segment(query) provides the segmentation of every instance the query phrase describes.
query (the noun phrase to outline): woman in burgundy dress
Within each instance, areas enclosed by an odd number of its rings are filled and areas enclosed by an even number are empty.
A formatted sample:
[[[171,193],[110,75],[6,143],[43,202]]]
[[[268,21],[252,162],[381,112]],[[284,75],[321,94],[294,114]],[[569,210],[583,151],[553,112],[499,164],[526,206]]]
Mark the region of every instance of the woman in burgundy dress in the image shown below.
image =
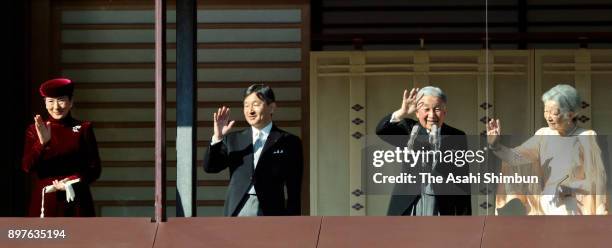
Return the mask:
[[[30,125],[26,131],[24,154],[22,164],[22,168],[25,172],[33,174],[34,181],[30,201],[29,216],[41,216],[41,207],[44,207],[44,217],[95,216],[95,212],[90,188],[90,184],[100,177],[101,169],[98,149],[91,122],[77,120],[72,117],[70,111],[73,105],[72,95],[74,87],[70,79],[59,78],[47,81],[41,85],[39,91],[44,100],[49,116],[45,121],[39,114],[34,117],[34,124]],[[47,193],[43,194],[43,190],[47,185]]]

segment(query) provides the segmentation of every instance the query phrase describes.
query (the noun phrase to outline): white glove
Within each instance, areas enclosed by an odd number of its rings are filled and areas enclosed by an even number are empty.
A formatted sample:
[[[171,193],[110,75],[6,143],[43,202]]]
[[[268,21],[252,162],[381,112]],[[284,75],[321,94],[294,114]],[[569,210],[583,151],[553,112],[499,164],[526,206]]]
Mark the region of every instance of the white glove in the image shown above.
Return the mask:
[[[80,182],[80,179],[78,178],[76,179],[64,182],[66,194],[66,201],[69,202],[74,201],[75,195],[74,188],[73,190],[72,184]]]
[[[74,188],[73,190],[72,184],[80,182],[79,178],[76,179],[67,181],[63,181],[65,190],[66,192],[66,201],[69,202],[74,201],[75,195]],[[45,193],[49,193],[57,191],[57,189],[53,186],[55,185],[48,185],[43,188],[41,204],[41,213],[40,218],[44,218],[44,195]]]
[[[75,179],[67,181],[63,181],[66,193],[66,201],[69,202],[74,201],[75,195],[74,188],[73,190],[72,184],[80,182],[80,179],[78,178],[76,179]],[[45,189],[45,193],[51,193],[57,191],[57,190],[53,185],[49,185],[44,188]]]

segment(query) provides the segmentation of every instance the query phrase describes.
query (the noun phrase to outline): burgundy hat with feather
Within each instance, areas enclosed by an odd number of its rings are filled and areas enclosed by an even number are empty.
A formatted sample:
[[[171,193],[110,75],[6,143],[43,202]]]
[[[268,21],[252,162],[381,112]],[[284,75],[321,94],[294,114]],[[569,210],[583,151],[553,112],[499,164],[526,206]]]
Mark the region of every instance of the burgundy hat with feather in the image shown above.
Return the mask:
[[[53,79],[47,81],[42,84],[39,89],[39,93],[44,97],[52,97],[73,96],[74,86],[71,80],[66,78],[57,78]]]

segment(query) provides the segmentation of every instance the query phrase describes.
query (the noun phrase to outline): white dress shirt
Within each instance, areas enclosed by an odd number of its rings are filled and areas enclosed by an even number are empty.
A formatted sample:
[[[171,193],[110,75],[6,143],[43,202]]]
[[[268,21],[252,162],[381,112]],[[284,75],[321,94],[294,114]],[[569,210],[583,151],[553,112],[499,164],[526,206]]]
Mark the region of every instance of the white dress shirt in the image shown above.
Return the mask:
[[[252,133],[253,137],[252,137],[254,156],[253,155],[254,162],[253,160],[254,170],[257,167],[258,161],[264,146],[269,135],[272,127],[272,122],[271,122],[263,128],[261,130],[254,127],[250,127],[252,128]],[[253,184],[249,190],[249,194],[253,195],[257,193],[256,192],[255,189]],[[258,142],[258,138],[259,140],[259,145]]]

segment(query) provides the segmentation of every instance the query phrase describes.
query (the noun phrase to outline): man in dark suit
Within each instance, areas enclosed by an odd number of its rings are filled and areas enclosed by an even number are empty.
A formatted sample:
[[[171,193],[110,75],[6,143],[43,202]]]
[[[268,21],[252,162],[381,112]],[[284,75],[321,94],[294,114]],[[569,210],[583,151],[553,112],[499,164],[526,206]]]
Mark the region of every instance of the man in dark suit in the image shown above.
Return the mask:
[[[214,132],[210,146],[206,151],[204,157],[204,170],[209,173],[217,173],[229,167],[230,173],[230,181],[224,207],[224,215],[229,216],[270,216],[301,215],[301,201],[300,197],[303,168],[303,160],[301,140],[296,136],[280,129],[272,123],[272,116],[276,107],[274,94],[271,88],[262,84],[254,84],[245,91],[243,113],[250,127],[240,131],[229,133],[235,121],[229,121],[229,108],[223,106],[213,115],[214,123]]]
[[[467,150],[467,140],[464,132],[444,123],[447,111],[446,107],[447,97],[438,87],[427,86],[420,90],[415,88],[410,91],[404,90],[402,105],[400,109],[388,115],[381,120],[376,130],[377,135],[385,141],[397,147],[407,147],[414,151],[418,150],[429,151]],[[470,184],[455,184],[451,183],[433,184],[421,183],[420,176],[416,184],[409,185],[401,184],[395,184],[388,211],[388,215],[418,215],[422,216],[437,215],[471,215]],[[469,175],[469,165],[457,166],[453,163],[435,162],[431,159],[425,164],[420,164],[412,168],[405,164],[402,166],[403,172],[410,172],[417,175],[421,172],[426,172],[436,176],[442,176],[445,180],[449,173],[455,175]],[[414,113],[416,113],[417,121],[409,118]]]

